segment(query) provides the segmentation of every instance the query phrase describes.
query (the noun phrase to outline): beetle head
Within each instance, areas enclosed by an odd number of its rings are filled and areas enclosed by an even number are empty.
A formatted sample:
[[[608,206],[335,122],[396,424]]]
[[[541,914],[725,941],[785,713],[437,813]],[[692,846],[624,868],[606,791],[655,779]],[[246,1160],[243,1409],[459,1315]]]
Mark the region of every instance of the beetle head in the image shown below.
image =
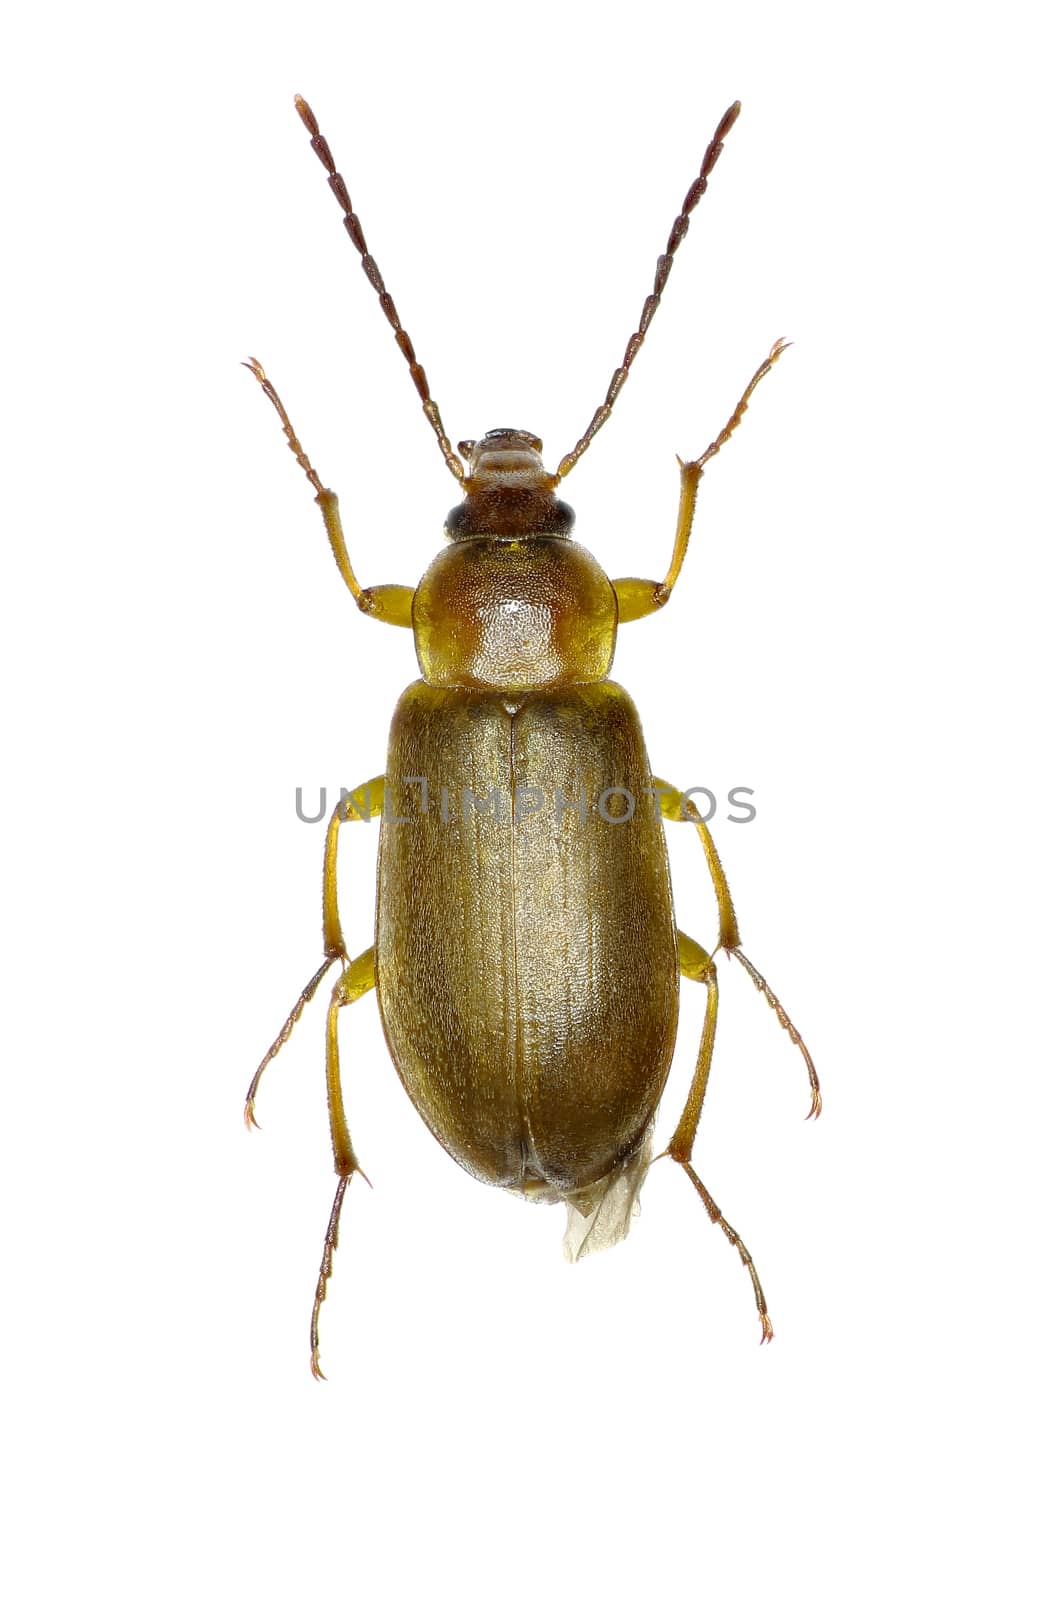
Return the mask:
[[[466,499],[450,511],[446,524],[447,535],[453,540],[476,537],[519,539],[525,537],[570,536],[574,518],[572,509],[556,498],[557,478],[548,472],[542,460],[542,440],[525,430],[502,428],[489,431],[481,440],[462,441],[458,447],[461,456],[468,464],[468,474],[463,483]]]
[[[474,488],[496,485],[531,488],[554,488],[554,481],[542,463],[543,443],[538,437],[524,430],[501,428],[492,430],[479,441],[471,440],[459,442],[458,450],[470,469],[465,486],[470,493]]]

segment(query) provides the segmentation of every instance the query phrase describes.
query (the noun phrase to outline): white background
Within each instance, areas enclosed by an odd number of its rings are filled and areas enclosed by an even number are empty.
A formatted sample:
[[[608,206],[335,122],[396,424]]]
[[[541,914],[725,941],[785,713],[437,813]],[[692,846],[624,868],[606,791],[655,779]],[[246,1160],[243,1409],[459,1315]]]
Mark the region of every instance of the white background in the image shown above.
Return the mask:
[[[1037,1591],[1040,1079],[1039,872],[1039,85],[1021,5],[829,5],[220,5],[28,7],[8,26],[0,106],[4,127],[5,765],[4,1414],[7,1593],[14,1595],[593,1594],[1028,1595]],[[414,1115],[386,1056],[372,997],[341,1020],[349,1115],[374,1190],[352,1186],[324,1326],[325,1386],[308,1374],[307,1317],[332,1186],[318,1004],[264,1084],[256,1136],[239,1119],[246,1079],[318,957],[321,830],[296,821],[293,800],[380,772],[390,709],[415,668],[409,635],[362,619],[338,580],[310,494],[241,358],[266,363],[322,476],[338,491],[361,580],[414,582],[435,552],[454,491],[291,104],[297,90],[315,105],[454,440],[506,423],[540,431],[554,462],[583,429],[636,322],[657,255],[719,115],[737,94],[745,104],[617,413],[567,486],[580,538],[614,575],[664,572],[675,518],[676,454],[702,450],[775,336],[795,341],[703,485],[690,562],[667,614],[624,631],[614,671],[640,704],[655,770],[681,783],[756,790],[757,821],[715,826],[748,947],[805,1031],[824,1077],[825,1116],[809,1125],[802,1063],[738,969],[724,971],[721,1035],[696,1154],[698,1170],[755,1252],[778,1333],[763,1349],[743,1268],[677,1171],[655,1167],[627,1245],[572,1269],[560,1260],[561,1216],[481,1188],[447,1159]],[[679,921],[711,942],[714,910],[694,838],[671,836]],[[347,914],[353,950],[369,942],[373,838],[349,841]],[[702,999],[690,986],[663,1129],[684,1098]]]

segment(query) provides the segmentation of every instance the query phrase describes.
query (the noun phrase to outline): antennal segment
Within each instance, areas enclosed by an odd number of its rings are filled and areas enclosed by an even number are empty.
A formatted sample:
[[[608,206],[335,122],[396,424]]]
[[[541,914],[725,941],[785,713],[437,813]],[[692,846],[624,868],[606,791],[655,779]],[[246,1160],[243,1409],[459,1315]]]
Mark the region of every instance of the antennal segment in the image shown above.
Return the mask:
[[[361,256],[364,273],[378,296],[382,310],[393,329],[396,341],[409,366],[410,374],[421,400],[424,413],[435,434],[447,466],[458,481],[464,481],[465,471],[463,463],[452,447],[443,425],[437,404],[432,400],[425,371],[417,361],[412,341],[403,328],[393,300],[386,290],[383,278],[375,260],[369,252],[359,219],[354,210],[344,181],[337,169],[332,153],[309,105],[301,96],[295,96],[295,107],[311,137],[311,146],[327,171],[329,184],[344,214],[343,221],[349,237]]]
[[[688,230],[690,215],[706,190],[709,176],[721,154],[725,138],[741,113],[740,101],[735,101],[722,117],[704,155],[699,174],[687,192],[681,211],[673,223],[665,252],[658,258],[653,290],[645,301],[638,328],[628,341],[622,363],[613,374],[604,401],[595,412],[587,429],[574,447],[560,462],[557,472],[559,480],[566,476],[589,447],[597,433],[608,419],[661,300],[677,251]]]

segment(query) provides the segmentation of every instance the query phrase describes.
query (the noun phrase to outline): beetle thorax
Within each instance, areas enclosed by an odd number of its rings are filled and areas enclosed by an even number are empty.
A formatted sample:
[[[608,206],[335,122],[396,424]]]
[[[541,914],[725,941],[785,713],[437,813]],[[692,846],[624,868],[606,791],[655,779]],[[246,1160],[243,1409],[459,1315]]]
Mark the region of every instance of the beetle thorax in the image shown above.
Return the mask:
[[[430,684],[449,687],[535,690],[553,685],[599,681],[608,674],[614,652],[618,611],[615,591],[593,555],[566,537],[525,535],[516,539],[466,536],[439,553],[416,589],[413,612],[415,642],[422,673]]]

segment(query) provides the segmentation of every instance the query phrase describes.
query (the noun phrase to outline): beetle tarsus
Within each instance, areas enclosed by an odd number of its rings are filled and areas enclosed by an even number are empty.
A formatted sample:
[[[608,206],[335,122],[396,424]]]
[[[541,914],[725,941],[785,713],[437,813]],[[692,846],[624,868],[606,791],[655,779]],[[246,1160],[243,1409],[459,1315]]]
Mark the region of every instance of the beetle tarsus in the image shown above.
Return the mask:
[[[267,1067],[288,1040],[306,1005],[314,996],[323,978],[340,955],[338,950],[326,956],[322,965],[308,982],[283,1025],[279,1033],[260,1063],[249,1085],[244,1110],[244,1120],[248,1131],[252,1128],[261,1131],[253,1110],[261,1079]]]
[[[323,486],[295,432],[285,408],[276,390],[268,378],[262,365],[256,358],[252,357],[241,363],[257,380],[279,416],[288,445],[309,481],[319,495],[329,493]]]
[[[750,1278],[754,1291],[756,1304],[762,1328],[762,1344],[770,1342],[774,1335],[767,1309],[767,1303],[753,1259],[742,1239],[725,1217],[688,1160],[675,1157],[696,1189],[712,1222],[720,1226],[726,1237],[737,1250]]]
[[[355,1172],[349,1171],[339,1177],[338,1183],[325,1237],[320,1269],[313,1304],[310,1333],[312,1376],[325,1382],[325,1376],[319,1367],[319,1317],[322,1304],[326,1297],[328,1284],[332,1274],[334,1254],[338,1243],[340,1217],[344,1196]]]
[[[781,1026],[801,1053],[807,1069],[811,1092],[811,1107],[805,1120],[817,1120],[822,1111],[822,1095],[818,1074],[808,1049],[785,1009],[763,976],[744,953],[737,948],[734,953],[758,990],[763,993],[770,1008],[776,1015]]]
[[[755,389],[790,344],[785,338],[779,338],[774,343],[768,355],[758,368],[745,389],[728,422],[715,439],[693,465],[698,469],[702,469],[711,458],[716,455],[736,430],[747,410],[750,399]]]

